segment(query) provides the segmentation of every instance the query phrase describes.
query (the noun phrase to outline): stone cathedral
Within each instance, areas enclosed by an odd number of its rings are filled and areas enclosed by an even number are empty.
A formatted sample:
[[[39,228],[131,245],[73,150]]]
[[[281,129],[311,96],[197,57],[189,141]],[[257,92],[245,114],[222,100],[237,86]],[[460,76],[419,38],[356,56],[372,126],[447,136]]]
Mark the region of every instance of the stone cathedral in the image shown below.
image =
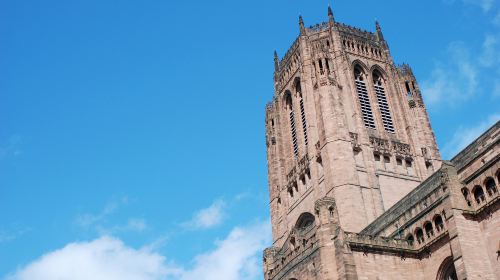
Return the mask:
[[[263,263],[265,280],[349,279],[354,280],[413,280],[500,279],[500,213],[499,209],[500,163],[500,121],[449,161],[442,161],[418,84],[410,66],[395,64],[379,24],[370,32],[336,22],[332,10],[328,8],[328,22],[306,27],[300,16],[298,37],[281,60],[275,52],[274,98],[266,107],[266,137],[271,218],[272,222],[273,246],[264,250]]]

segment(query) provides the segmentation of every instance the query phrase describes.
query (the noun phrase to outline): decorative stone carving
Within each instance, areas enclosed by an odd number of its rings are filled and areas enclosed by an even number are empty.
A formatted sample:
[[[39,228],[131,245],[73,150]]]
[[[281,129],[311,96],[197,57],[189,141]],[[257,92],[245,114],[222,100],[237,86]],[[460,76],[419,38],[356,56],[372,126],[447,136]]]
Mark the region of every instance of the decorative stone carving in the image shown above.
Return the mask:
[[[374,152],[382,154],[390,154],[391,148],[390,150],[390,145],[388,140],[371,136],[370,139],[370,143],[371,143],[374,150]]]
[[[350,137],[352,146],[354,151],[359,151],[361,150],[361,146],[359,142],[358,141],[358,135],[357,133],[349,132]]]
[[[407,144],[395,141],[392,141],[393,151],[394,149],[395,154],[403,156],[410,156],[411,154],[411,150],[409,145]]]

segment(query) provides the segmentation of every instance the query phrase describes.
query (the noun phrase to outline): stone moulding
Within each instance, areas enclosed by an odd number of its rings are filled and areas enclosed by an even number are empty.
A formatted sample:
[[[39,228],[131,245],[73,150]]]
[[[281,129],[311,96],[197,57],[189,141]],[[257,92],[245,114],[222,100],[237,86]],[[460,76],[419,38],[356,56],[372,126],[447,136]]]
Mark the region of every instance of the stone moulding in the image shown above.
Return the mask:
[[[447,230],[443,230],[440,234],[434,237],[431,241],[426,243],[419,247],[407,240],[383,237],[375,237],[368,235],[346,232],[344,236],[346,242],[352,250],[364,252],[387,252],[398,253],[405,256],[419,258],[431,252],[430,247],[443,238],[450,235]]]

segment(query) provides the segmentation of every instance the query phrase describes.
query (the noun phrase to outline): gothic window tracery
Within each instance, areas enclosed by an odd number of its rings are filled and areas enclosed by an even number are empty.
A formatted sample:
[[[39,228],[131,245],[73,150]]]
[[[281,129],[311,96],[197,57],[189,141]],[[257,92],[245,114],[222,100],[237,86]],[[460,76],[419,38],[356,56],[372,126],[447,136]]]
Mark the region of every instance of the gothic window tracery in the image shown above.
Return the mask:
[[[384,81],[380,72],[376,70],[373,73],[374,90],[376,94],[379,108],[381,115],[384,128],[387,132],[395,133],[394,127],[387,98],[385,92]]]
[[[361,108],[362,113],[362,117],[364,122],[365,127],[375,129],[375,123],[371,106],[365,81],[365,76],[360,66],[356,66],[354,70],[355,81],[356,89]]]

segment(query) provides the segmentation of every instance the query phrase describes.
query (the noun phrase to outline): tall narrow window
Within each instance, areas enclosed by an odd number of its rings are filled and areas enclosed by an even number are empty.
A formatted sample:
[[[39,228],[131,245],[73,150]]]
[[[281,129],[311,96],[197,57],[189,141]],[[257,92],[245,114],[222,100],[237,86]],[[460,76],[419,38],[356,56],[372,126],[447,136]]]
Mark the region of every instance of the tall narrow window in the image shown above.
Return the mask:
[[[307,125],[305,112],[303,94],[302,96],[301,87],[300,81],[297,81],[296,86],[296,90],[300,99],[299,100],[300,109],[302,126],[304,135],[304,142],[307,147],[308,144]]]
[[[373,74],[374,87],[377,98],[379,108],[381,115],[384,128],[387,132],[393,133],[395,132],[393,123],[385,91],[383,84],[383,80],[381,75],[378,71],[374,71]]]
[[[293,150],[295,156],[297,157],[298,155],[298,145],[296,132],[295,121],[291,93],[287,91],[286,96],[286,105],[287,109],[289,112],[289,117],[291,133]]]
[[[375,124],[372,110],[367,90],[365,81],[364,80],[364,74],[358,65],[354,71],[356,88],[361,108],[363,120],[366,127],[375,129]]]

